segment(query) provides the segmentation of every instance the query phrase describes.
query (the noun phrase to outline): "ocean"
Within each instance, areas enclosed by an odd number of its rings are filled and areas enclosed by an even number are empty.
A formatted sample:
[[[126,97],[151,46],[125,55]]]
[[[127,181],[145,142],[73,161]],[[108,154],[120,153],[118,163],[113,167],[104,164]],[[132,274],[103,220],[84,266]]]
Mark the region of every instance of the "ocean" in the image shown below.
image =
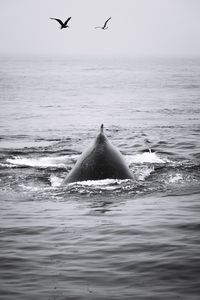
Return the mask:
[[[200,130],[200,59],[139,59],[127,57],[48,57],[30,56],[18,57],[1,56],[0,61],[0,259],[0,300],[21,299],[54,299],[137,300],[200,299]],[[95,138],[102,123],[109,139],[122,153],[134,176],[134,180],[105,180],[80,182],[63,186],[62,182],[80,155]]]

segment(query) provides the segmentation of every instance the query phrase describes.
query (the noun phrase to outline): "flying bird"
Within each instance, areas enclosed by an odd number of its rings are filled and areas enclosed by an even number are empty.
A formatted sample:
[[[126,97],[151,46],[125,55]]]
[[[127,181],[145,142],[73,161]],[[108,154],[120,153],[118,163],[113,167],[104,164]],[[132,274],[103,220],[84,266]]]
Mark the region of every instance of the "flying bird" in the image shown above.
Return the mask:
[[[102,30],[108,29],[107,24],[108,22],[111,18],[112,17],[108,18],[102,27],[100,26],[95,27],[95,29],[99,28],[104,29]]]
[[[71,18],[70,16],[64,23],[59,19],[55,18],[49,18],[55,20],[58,22],[59,22],[60,26],[61,25],[60,29],[68,28],[68,26],[69,28],[68,23]]]

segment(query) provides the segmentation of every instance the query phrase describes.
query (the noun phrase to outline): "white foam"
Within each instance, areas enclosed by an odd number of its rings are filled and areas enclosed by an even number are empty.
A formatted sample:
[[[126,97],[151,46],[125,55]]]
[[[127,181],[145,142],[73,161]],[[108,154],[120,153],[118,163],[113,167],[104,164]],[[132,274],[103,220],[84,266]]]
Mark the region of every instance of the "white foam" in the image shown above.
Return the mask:
[[[36,167],[45,168],[49,167],[64,168],[72,162],[72,160],[76,160],[78,156],[76,155],[67,155],[65,156],[50,157],[30,158],[26,158],[18,156],[15,157],[11,159],[8,158],[6,161],[11,164],[17,166],[23,166]],[[168,162],[168,160],[166,159],[161,159],[156,153],[152,153],[150,150],[149,152],[145,152],[141,154],[131,155],[126,155],[125,158],[129,166],[132,163],[142,164],[143,163],[163,163],[161,164]],[[9,165],[6,166],[9,167]]]
[[[70,183],[70,185],[79,184],[77,185],[88,186],[103,186],[115,184],[121,184],[119,183],[127,181],[127,178],[126,180],[110,179],[105,179],[101,180],[94,180],[80,181],[72,183]]]
[[[20,187],[24,190],[26,191],[37,192],[41,190],[41,188],[40,187],[29,185],[31,186],[27,186],[23,184],[19,184],[19,188]]]
[[[170,174],[169,178],[168,182],[170,183],[174,183],[178,182],[183,179],[182,175],[178,173],[179,174],[171,175]]]
[[[153,168],[147,168],[143,170],[142,171],[140,175],[139,173],[138,180],[143,180],[141,181],[145,180],[145,178],[149,176],[154,170],[154,166]]]
[[[125,156],[126,160],[129,165],[132,163],[142,164],[143,163],[163,163],[161,164],[168,162],[168,160],[166,159],[162,159],[154,152],[153,154],[150,150],[149,152],[145,152],[141,154],[131,155],[129,155]]]
[[[48,167],[65,168],[68,160],[70,158],[67,156],[63,156],[59,157],[43,157],[35,159],[36,158],[26,158],[16,157],[12,159],[7,159],[7,162],[14,165],[21,166],[40,167],[44,168]]]
[[[0,163],[0,167],[5,168],[11,168],[10,164]]]
[[[63,179],[53,175],[51,175],[50,178],[51,186],[53,187],[57,187],[61,186],[61,185],[63,181]]]

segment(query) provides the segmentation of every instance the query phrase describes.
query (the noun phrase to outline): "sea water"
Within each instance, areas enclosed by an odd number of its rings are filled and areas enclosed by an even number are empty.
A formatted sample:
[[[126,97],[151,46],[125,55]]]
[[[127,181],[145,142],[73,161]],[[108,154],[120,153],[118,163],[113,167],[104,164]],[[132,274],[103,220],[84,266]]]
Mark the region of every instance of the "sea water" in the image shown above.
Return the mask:
[[[159,300],[170,299],[199,300],[200,294],[200,140],[199,104],[200,98],[200,59],[138,59],[118,57],[69,57],[65,58],[47,57],[11,57],[5,56],[0,58],[0,255],[0,300],[17,299],[146,299]],[[90,145],[98,133],[102,122],[109,139],[122,153],[134,176],[133,180],[107,180],[79,182],[63,186],[62,182],[83,150]]]

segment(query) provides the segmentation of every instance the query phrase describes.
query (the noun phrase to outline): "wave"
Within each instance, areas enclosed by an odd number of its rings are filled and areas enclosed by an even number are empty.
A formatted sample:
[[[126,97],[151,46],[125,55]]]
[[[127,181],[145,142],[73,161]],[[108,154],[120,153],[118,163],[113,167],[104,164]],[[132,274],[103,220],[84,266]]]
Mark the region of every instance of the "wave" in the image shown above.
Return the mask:
[[[177,183],[183,180],[183,175],[179,173],[173,175],[171,174],[168,179],[168,183]]]
[[[76,184],[84,186],[94,186],[96,187],[101,186],[101,187],[114,184],[119,184],[123,182],[124,183],[130,181],[130,179],[121,180],[117,179],[103,179],[101,180],[91,180],[81,181],[73,183],[69,183],[68,185],[74,185]]]
[[[152,168],[146,167],[147,168],[142,168],[139,172],[135,172],[134,174],[134,178],[133,180],[127,179],[110,179],[92,180],[88,180],[75,182],[67,184],[66,186],[71,187],[76,187],[80,188],[81,187],[97,189],[104,190],[112,190],[121,189],[122,185],[126,186],[131,184],[131,186],[135,187],[136,182],[141,181],[145,181],[145,180],[154,170],[153,166]],[[58,187],[62,186],[63,180],[63,178],[54,175],[50,175],[50,182],[52,187]]]
[[[50,179],[51,186],[55,188],[56,187],[60,187],[62,185],[63,179],[64,178],[60,178],[54,175],[52,175],[51,174]]]
[[[146,168],[140,169],[138,174],[137,175],[138,180],[143,181],[148,177],[150,176],[153,171],[154,173],[154,167],[148,167]]]
[[[105,180],[93,180],[77,182],[64,185],[62,183],[68,172],[74,164],[79,156],[78,154],[57,156],[46,156],[32,157],[16,156],[11,158],[3,159],[3,163],[1,163],[2,175],[8,171],[3,171],[3,168],[25,168],[22,172],[20,180],[23,184],[19,183],[16,172],[13,173],[13,178],[11,184],[14,188],[22,188],[22,190],[30,190],[34,192],[42,192],[49,189],[49,192],[55,190],[55,193],[79,194],[83,194],[87,195],[96,194],[106,195],[113,192],[113,193],[118,195],[122,193],[133,194],[150,193],[162,190],[171,190],[177,187],[181,188],[186,183],[196,183],[197,179],[196,172],[186,169],[187,161],[182,161],[176,160],[172,161],[167,158],[169,157],[150,151],[137,154],[127,155],[123,155],[134,176],[133,180],[103,179]],[[33,168],[31,175],[29,170],[26,170],[26,168]],[[4,177],[1,185],[4,185]],[[42,180],[45,176],[46,181]]]
[[[24,167],[22,166],[33,167],[46,168],[50,167],[59,168],[66,168],[66,165],[69,160],[68,156],[63,156],[59,157],[49,157],[31,158],[21,158],[23,157],[8,158],[6,161],[12,165],[17,166],[19,166]]]
[[[7,157],[6,162],[14,166],[22,167],[27,166],[25,167],[49,168],[47,167],[62,168],[67,168],[68,165],[72,165],[77,160],[78,156],[79,155],[65,155],[63,156],[56,156],[54,157],[50,156],[35,158],[28,158],[17,156],[13,158],[8,158]],[[149,152],[145,152],[141,154],[131,155],[126,155],[124,156],[127,163],[130,165],[134,163],[140,164],[147,163],[153,163],[164,164],[169,161],[165,158],[160,158],[156,153],[152,153],[150,150]]]
[[[150,149],[149,152],[145,152],[141,154],[132,155],[126,156],[125,157],[126,160],[129,165],[133,163],[141,164],[146,163],[152,163],[164,164],[170,161],[166,158],[160,158],[159,155],[154,152],[150,152],[152,151]]]

